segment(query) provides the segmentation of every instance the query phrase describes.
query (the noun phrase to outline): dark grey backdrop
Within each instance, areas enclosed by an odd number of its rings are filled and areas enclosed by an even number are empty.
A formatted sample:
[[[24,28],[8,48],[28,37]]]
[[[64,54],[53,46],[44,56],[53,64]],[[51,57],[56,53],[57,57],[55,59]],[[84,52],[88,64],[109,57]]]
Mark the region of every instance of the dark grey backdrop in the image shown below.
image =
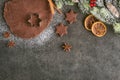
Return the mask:
[[[101,38],[98,38],[94,36],[91,32],[85,30],[83,25],[83,21],[85,17],[85,15],[81,13],[82,12],[74,7],[64,7],[63,11],[66,12],[71,9],[74,9],[77,13],[78,11],[78,18],[77,16],[78,21],[75,23],[70,25],[66,23],[63,19],[64,19],[64,14],[62,17],[58,14],[55,15],[53,21],[49,27],[37,38],[30,40],[23,40],[12,35],[9,39],[4,39],[2,35],[3,31],[9,31],[9,29],[6,24],[3,18],[3,10],[4,2],[7,0],[0,0],[0,80],[120,80],[120,37],[114,33],[112,28],[109,24],[108,26],[108,30],[107,35]],[[61,38],[58,37],[54,32],[55,29],[54,26],[61,22],[65,23],[64,24],[69,26],[67,35]],[[61,48],[61,46],[63,42],[67,42],[71,44],[73,47],[70,53],[68,53],[64,52]],[[16,42],[16,46],[13,48],[7,48],[6,45],[9,40],[13,40]],[[49,34],[48,36],[49,32],[50,30],[50,36]],[[34,41],[39,41],[37,42]]]

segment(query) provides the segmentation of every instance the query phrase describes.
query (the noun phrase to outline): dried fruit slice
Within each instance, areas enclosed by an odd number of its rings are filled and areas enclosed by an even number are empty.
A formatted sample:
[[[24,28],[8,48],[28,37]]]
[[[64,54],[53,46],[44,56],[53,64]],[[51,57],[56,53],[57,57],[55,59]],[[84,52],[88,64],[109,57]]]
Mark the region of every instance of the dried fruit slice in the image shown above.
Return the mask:
[[[97,21],[99,21],[92,15],[88,15],[90,16],[87,16],[84,22],[84,25],[87,30],[91,31],[91,28],[94,22],[95,23]]]
[[[92,26],[92,32],[95,36],[100,37],[104,36],[106,34],[107,30],[107,28],[104,23],[103,23],[99,21],[97,22],[95,22]]]

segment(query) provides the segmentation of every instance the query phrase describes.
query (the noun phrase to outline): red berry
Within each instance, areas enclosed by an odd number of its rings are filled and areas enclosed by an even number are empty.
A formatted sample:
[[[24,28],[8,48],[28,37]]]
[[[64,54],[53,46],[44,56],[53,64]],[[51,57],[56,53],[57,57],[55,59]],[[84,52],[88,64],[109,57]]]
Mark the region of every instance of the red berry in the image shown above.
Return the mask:
[[[90,3],[90,7],[95,7],[96,5],[96,3]]]

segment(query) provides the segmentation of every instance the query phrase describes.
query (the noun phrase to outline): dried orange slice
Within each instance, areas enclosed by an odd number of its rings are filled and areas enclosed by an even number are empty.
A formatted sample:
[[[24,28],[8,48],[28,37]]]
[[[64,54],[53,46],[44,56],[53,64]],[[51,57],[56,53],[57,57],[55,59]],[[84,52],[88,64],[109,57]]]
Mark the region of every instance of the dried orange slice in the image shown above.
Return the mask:
[[[95,36],[100,37],[104,36],[106,34],[107,30],[107,28],[104,23],[103,23],[99,21],[97,22],[95,22],[92,26],[92,32]]]
[[[94,22],[95,23],[97,21],[99,21],[92,15],[88,15],[90,16],[87,16],[84,22],[84,25],[87,30],[91,31],[91,28]]]

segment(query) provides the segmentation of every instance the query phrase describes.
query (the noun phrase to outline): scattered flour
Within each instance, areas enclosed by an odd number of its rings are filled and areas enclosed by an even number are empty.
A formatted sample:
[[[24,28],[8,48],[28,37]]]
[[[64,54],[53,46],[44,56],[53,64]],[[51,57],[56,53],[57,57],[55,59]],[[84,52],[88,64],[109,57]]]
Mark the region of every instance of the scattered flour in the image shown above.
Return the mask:
[[[7,25],[5,21],[3,16],[4,6],[5,0],[0,0],[0,41],[6,41],[6,42],[11,40],[15,41],[16,45],[15,47],[18,48],[32,48],[39,47],[44,45],[48,42],[52,41],[52,40],[56,39],[57,35],[56,37],[55,30],[55,26],[64,21],[64,16],[57,13],[54,15],[53,19],[50,24],[41,34],[36,37],[32,39],[28,39],[28,40],[17,37],[12,34],[11,33],[11,37],[7,39],[4,38],[2,34],[6,31],[10,32],[9,26]]]
[[[63,17],[61,17],[61,15],[56,13],[56,14],[53,19],[49,26],[39,35],[36,37],[32,39],[26,39],[28,40],[20,38],[19,38],[15,36],[12,34],[11,33],[11,37],[8,39],[6,39],[1,35],[6,31],[10,32],[9,28],[6,23],[3,16],[3,6],[4,5],[0,6],[0,40],[7,41],[11,40],[15,41],[16,45],[16,47],[19,47],[24,48],[22,47],[27,48],[33,48],[38,47],[43,45],[47,42],[52,40],[55,39],[56,35],[55,37],[55,26],[61,22],[63,21]]]

